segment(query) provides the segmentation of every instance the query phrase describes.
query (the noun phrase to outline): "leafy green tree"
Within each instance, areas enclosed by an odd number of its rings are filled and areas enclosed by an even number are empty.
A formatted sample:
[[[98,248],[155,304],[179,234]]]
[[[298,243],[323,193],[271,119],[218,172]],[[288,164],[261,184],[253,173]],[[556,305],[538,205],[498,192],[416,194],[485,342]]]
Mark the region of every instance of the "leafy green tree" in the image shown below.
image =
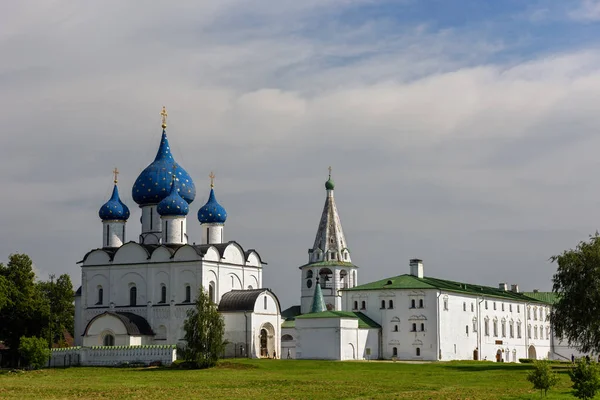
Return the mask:
[[[551,366],[549,362],[545,360],[539,360],[534,362],[534,369],[528,373],[527,380],[533,384],[534,388],[540,390],[540,397],[547,395],[547,391],[558,383],[559,379],[556,373],[552,372]]]
[[[586,353],[591,351],[600,352],[600,237],[597,233],[586,242],[582,241],[574,249],[566,250],[562,254],[551,257],[552,262],[559,264],[557,270],[553,277],[553,290],[557,295],[557,299],[550,316],[554,331],[559,338],[568,340],[569,345],[575,346],[582,352]]]
[[[190,363],[195,368],[207,368],[215,366],[219,356],[224,352],[224,343],[223,339],[224,331],[224,321],[221,315],[218,313],[216,305],[211,302],[206,292],[202,289],[200,289],[194,308],[188,311],[186,320],[184,325],[186,345],[179,348],[179,352],[185,361]]]
[[[7,305],[8,301],[8,282],[4,276],[0,276],[0,310],[1,310]]]
[[[49,324],[47,330],[47,334],[43,337],[48,337],[52,343],[59,343],[64,337],[63,333],[66,331],[72,335],[74,330],[74,318],[73,287],[69,275],[64,274],[55,279],[55,275],[50,275],[50,280],[46,282],[39,282],[38,284],[42,293],[49,303],[50,310],[49,319]]]
[[[575,366],[568,372],[573,383],[574,396],[580,399],[592,399],[600,388],[600,370],[597,363],[593,362],[588,362],[584,359],[580,359]]]
[[[7,293],[5,306],[0,311],[0,339],[9,347],[13,361],[17,355],[21,336],[34,337],[42,337],[48,323],[50,309],[49,302],[43,295],[35,281],[35,275],[31,259],[26,254],[14,254],[9,257],[9,261],[7,265],[0,264],[0,277],[3,277],[7,287]]]
[[[20,338],[19,352],[21,356],[25,361],[27,366],[33,369],[37,369],[45,366],[51,356],[49,347],[48,349],[48,344],[45,339],[36,337],[26,337],[24,336]]]

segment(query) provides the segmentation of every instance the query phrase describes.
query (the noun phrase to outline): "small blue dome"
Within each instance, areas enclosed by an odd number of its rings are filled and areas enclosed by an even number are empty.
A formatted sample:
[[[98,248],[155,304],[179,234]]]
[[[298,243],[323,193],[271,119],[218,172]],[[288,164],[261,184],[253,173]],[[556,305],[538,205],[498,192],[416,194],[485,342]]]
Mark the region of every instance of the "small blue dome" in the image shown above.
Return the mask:
[[[190,176],[180,165],[176,163],[171,153],[165,129],[163,131],[160,146],[154,161],[147,167],[142,172],[136,180],[132,189],[132,196],[134,201],[141,206],[159,203],[163,199],[168,196],[170,191],[173,171],[174,171],[179,182],[179,195],[189,204],[194,200],[196,193],[195,186]]]
[[[159,202],[157,208],[158,213],[162,216],[184,216],[188,214],[189,210],[189,206],[187,202],[180,196],[177,181],[173,181],[169,195]]]
[[[100,208],[99,213],[99,217],[103,220],[118,220],[125,221],[130,217],[130,212],[127,206],[120,200],[117,186],[115,183],[113,190],[111,198]]]
[[[227,216],[226,210],[216,201],[214,190],[211,186],[210,196],[206,204],[199,209],[198,214],[198,219],[201,224],[208,223],[225,223]]]

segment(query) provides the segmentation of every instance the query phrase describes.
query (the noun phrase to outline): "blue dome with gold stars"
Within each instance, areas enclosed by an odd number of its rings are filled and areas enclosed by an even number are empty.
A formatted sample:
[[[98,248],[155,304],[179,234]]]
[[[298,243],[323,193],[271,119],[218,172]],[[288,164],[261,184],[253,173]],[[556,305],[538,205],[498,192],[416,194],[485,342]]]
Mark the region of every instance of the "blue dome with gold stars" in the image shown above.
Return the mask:
[[[226,221],[227,215],[226,211],[217,201],[214,193],[214,189],[211,184],[211,189],[210,193],[209,198],[206,204],[199,209],[198,214],[198,219],[201,224],[208,223],[218,223],[222,224]]]
[[[178,181],[179,196],[189,204],[194,200],[196,193],[195,186],[190,176],[180,165],[176,163],[172,155],[165,130],[163,129],[161,141],[157,154],[154,161],[149,166],[145,168],[136,180],[132,189],[132,196],[134,201],[140,206],[157,204],[169,195],[171,187],[172,176],[174,173]]]
[[[174,180],[171,186],[170,194],[158,203],[157,212],[162,216],[186,216],[189,212],[189,206],[187,202],[180,196],[177,181]]]
[[[99,217],[103,220],[116,220],[125,221],[130,217],[130,212],[128,208],[120,199],[117,185],[115,183],[112,194],[111,198],[100,208],[99,213]]]

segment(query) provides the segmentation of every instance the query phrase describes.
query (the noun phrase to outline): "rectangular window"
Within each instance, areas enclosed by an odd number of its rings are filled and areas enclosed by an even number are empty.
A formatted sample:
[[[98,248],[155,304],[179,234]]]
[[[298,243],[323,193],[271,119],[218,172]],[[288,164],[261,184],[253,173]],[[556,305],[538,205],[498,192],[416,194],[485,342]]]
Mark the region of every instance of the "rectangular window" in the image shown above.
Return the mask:
[[[501,310],[504,311],[505,311],[505,306],[503,302],[501,305]]]
[[[520,305],[517,305],[517,312],[520,313]]]
[[[509,304],[509,312],[512,312],[512,304]]]
[[[463,302],[463,311],[466,311],[466,302]]]
[[[493,309],[496,310],[496,302],[493,302]]]
[[[485,308],[487,311],[488,307],[488,302],[486,299],[485,304]]]
[[[474,305],[475,304],[471,303],[471,312],[474,312]]]
[[[465,327],[467,337],[469,334],[469,326],[467,325]]]
[[[489,320],[486,320],[484,323],[484,332],[485,336],[489,336]]]
[[[444,299],[444,310],[448,310],[448,300],[446,299]]]

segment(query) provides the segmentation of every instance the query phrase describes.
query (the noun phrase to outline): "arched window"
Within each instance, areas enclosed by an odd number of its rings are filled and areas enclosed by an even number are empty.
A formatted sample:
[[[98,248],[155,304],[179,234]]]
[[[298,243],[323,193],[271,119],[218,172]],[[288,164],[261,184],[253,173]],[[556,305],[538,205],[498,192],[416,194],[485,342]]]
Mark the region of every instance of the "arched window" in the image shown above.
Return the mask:
[[[415,332],[417,331],[417,327],[416,323],[412,323],[412,327],[411,332]]]
[[[354,301],[354,305],[353,309],[357,310],[358,308],[358,301]]]
[[[397,357],[398,355],[398,351],[397,347],[393,347],[392,355],[393,357]]]
[[[466,302],[463,302],[463,311],[466,311]]]
[[[288,334],[284,334],[286,335],[282,335],[281,340],[283,342],[290,341],[294,341],[293,336],[292,336]]]
[[[306,278],[309,279],[313,278],[313,272],[312,270],[308,270],[306,274]]]
[[[212,280],[209,284],[209,299],[212,304],[216,303],[215,296],[215,282],[213,281]]]
[[[96,304],[98,305],[102,305],[103,303],[103,289],[100,285],[98,288],[98,299]]]
[[[165,303],[166,303],[167,292],[166,287],[163,283],[161,286],[161,296],[160,303],[164,304]]]
[[[190,303],[191,301],[191,289],[190,285],[186,285],[185,288],[185,298],[184,302],[186,303]]]
[[[385,309],[385,300],[381,300],[381,307],[379,308],[384,309]]]
[[[424,308],[424,301],[423,299],[419,299],[419,308]]]
[[[389,300],[388,303],[388,307],[389,309],[393,309],[394,308],[393,305],[393,300]]]
[[[112,334],[108,334],[104,336],[103,343],[104,346],[114,346],[115,340],[114,336]]]
[[[398,329],[398,325],[394,325],[394,332],[398,332],[399,330]]]
[[[471,303],[471,312],[474,312],[474,305],[475,304]]]
[[[341,288],[349,288],[349,284],[348,280],[349,280],[347,271],[345,270],[341,270],[339,274]]]
[[[418,358],[421,354],[421,350],[418,346],[416,349],[416,355]]]
[[[137,302],[137,290],[136,286],[132,286],[130,289],[130,306],[136,306]]]
[[[409,308],[416,308],[416,303],[415,299],[412,299],[411,302],[411,307]]]
[[[425,331],[425,327],[424,323],[421,323],[420,325],[421,331]]]
[[[366,309],[366,303],[367,302],[363,301],[361,303],[361,309],[364,310]]]

